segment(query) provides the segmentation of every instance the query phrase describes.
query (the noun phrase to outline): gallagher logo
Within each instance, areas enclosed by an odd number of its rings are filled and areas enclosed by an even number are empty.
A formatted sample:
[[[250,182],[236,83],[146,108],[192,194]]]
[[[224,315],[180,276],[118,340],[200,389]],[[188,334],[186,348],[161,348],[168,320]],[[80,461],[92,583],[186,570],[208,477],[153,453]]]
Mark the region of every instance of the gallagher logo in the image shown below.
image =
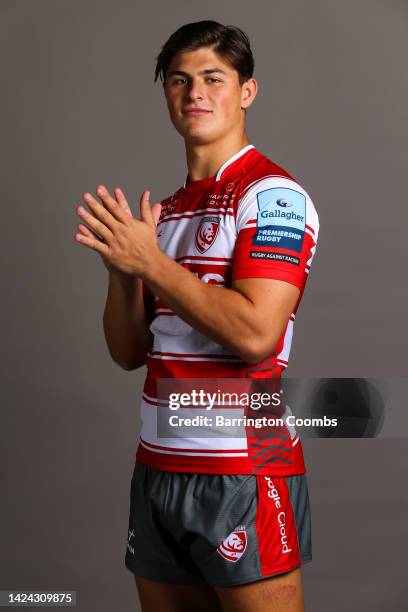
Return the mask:
[[[288,208],[292,206],[292,204],[290,201],[283,198],[279,198],[278,200],[277,198],[276,204],[280,207],[284,208]]]
[[[195,237],[195,243],[197,250],[201,253],[207,251],[214,242],[217,236],[220,221],[220,217],[208,216],[202,218],[198,226]]]
[[[237,562],[241,558],[245,551],[247,546],[247,537],[245,529],[245,526],[239,526],[232,532],[228,536],[217,549],[218,553],[227,560],[231,562]]]

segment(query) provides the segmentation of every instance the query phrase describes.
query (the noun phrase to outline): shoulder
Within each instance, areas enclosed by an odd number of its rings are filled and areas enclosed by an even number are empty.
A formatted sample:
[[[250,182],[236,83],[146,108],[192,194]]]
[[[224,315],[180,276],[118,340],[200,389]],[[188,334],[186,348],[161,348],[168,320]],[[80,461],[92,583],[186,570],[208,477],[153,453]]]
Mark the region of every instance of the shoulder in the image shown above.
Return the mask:
[[[287,218],[304,215],[306,224],[317,234],[319,227],[319,220],[315,205],[309,194],[298,181],[283,168],[272,161],[261,153],[257,152],[246,169],[245,174],[242,179],[240,192],[237,204],[237,222],[244,216],[269,215],[273,217],[281,216]]]

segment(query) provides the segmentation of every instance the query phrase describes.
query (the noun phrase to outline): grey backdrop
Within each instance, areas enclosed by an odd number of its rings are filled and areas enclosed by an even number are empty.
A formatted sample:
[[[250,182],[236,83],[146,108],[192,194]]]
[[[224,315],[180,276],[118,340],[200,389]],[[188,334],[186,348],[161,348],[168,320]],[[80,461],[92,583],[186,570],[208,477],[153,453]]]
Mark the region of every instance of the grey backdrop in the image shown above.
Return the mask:
[[[77,589],[79,609],[89,612],[138,610],[132,576],[124,566],[130,482],[138,436],[138,404],[145,371],[123,372],[110,360],[103,338],[101,319],[106,293],[107,274],[98,256],[74,242],[76,207],[84,190],[95,191],[97,183],[122,186],[137,212],[141,190],[151,189],[155,201],[172,193],[183,183],[186,173],[183,142],[169,121],[160,84],[152,82],[156,56],[168,36],[181,24],[208,18],[243,28],[251,39],[260,91],[248,115],[249,142],[292,173],[311,194],[320,216],[321,232],[317,253],[297,321],[288,376],[406,377],[407,322],[406,243],[407,94],[406,65],[408,47],[406,2],[393,0],[314,0],[199,3],[178,0],[140,4],[135,1],[1,0],[1,160],[3,356],[0,485],[0,589]],[[313,510],[314,560],[304,571],[307,611],[404,611],[408,609],[405,548],[407,544],[406,440],[314,440],[304,440]]]

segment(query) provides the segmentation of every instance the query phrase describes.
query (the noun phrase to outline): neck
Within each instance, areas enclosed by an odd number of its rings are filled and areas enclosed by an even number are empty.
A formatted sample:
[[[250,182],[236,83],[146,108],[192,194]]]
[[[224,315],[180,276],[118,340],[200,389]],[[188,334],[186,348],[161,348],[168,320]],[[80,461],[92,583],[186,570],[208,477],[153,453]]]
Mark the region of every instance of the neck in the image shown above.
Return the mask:
[[[189,179],[193,181],[208,178],[214,176],[222,165],[235,154],[250,143],[246,133],[245,132],[238,137],[231,136],[221,141],[199,144],[185,141],[186,155]]]

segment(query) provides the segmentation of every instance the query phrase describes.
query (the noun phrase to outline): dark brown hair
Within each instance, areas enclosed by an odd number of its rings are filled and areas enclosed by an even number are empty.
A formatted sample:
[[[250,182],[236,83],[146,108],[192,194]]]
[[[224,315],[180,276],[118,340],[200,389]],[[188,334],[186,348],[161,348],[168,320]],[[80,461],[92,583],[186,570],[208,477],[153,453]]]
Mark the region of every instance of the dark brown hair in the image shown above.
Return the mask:
[[[174,55],[180,51],[192,51],[202,47],[210,47],[237,71],[240,85],[253,76],[254,68],[254,60],[250,46],[249,38],[240,28],[229,25],[225,26],[215,21],[205,20],[183,25],[171,35],[162,48],[157,58],[154,82],[159,76],[164,83],[167,69]]]

